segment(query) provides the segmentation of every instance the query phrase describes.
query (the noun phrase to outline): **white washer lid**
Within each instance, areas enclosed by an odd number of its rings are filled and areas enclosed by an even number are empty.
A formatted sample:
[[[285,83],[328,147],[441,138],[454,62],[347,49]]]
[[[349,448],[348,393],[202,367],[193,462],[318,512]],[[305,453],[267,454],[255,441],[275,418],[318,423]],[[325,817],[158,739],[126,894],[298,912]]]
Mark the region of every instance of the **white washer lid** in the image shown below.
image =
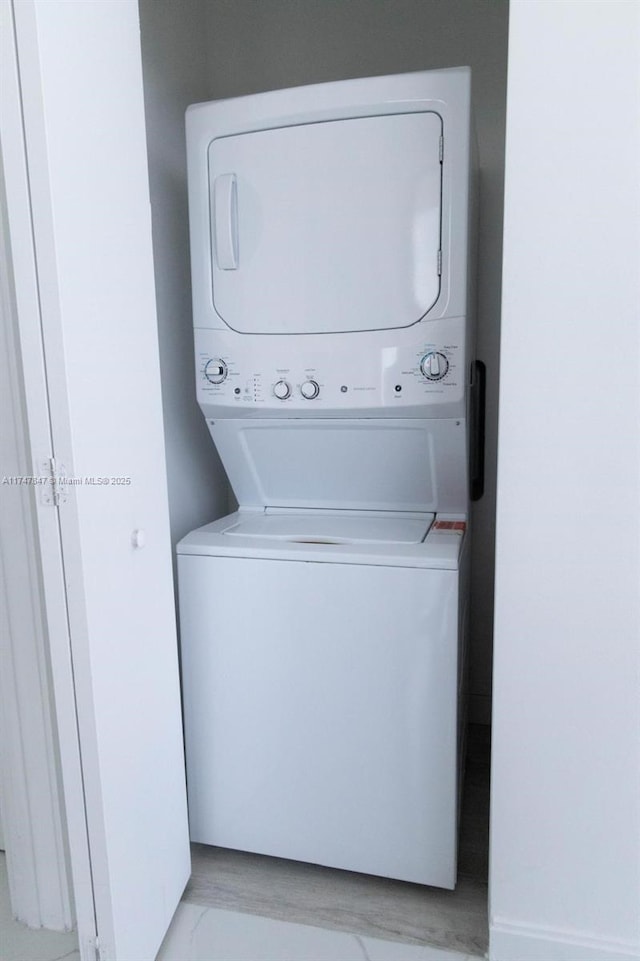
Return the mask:
[[[434,519],[434,514],[399,514],[395,516],[352,514],[348,512],[288,513],[250,513],[235,515],[234,522],[223,530],[224,535],[272,539],[295,543],[345,544],[417,544],[424,540]]]

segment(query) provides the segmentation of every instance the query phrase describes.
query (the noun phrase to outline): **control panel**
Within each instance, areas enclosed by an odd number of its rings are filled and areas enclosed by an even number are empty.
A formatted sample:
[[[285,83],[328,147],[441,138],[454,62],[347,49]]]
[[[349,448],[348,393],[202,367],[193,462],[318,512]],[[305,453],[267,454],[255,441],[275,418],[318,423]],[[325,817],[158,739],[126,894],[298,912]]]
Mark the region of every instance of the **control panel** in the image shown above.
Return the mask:
[[[228,373],[228,369],[226,363],[220,358],[211,358],[206,363],[204,369],[205,378],[212,384],[217,385],[221,385],[225,380]]]
[[[465,379],[464,318],[422,324],[402,330],[353,334],[297,336],[246,336],[205,329],[195,329],[197,385],[198,400],[208,416],[249,416],[261,414],[295,416],[315,411],[324,415],[370,411],[377,416],[400,416],[418,411],[428,417],[424,408],[437,408],[438,417],[446,410],[455,417],[453,409],[464,402]]]
[[[420,368],[421,372],[428,381],[440,381],[444,379],[449,369],[449,359],[447,353],[435,350],[429,350],[422,358],[420,362]]]

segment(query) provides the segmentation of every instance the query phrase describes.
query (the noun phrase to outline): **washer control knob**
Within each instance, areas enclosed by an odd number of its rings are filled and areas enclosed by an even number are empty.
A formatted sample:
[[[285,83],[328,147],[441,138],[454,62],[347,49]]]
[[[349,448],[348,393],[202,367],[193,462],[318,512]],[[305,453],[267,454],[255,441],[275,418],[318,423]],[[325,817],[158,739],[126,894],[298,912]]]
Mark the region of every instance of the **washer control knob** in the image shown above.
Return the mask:
[[[205,376],[209,382],[216,385],[223,383],[227,376],[228,370],[226,363],[221,358],[215,358],[209,360],[206,364],[204,370]]]
[[[305,399],[314,399],[319,396],[320,389],[319,384],[313,380],[309,380],[302,383],[300,387],[300,392]]]
[[[281,400],[285,400],[289,397],[291,393],[291,389],[289,384],[284,380],[280,380],[276,382],[273,388],[273,392],[276,397]]]
[[[430,381],[438,381],[444,378],[449,368],[449,363],[447,358],[442,352],[430,351],[420,360],[420,369],[423,375]]]

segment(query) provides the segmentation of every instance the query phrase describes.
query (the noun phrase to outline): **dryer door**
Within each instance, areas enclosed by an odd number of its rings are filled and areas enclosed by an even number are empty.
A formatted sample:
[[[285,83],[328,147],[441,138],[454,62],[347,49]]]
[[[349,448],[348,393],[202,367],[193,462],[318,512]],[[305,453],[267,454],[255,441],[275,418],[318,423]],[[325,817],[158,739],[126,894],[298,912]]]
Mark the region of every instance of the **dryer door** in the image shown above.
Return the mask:
[[[218,138],[209,145],[209,169],[213,303],[218,314],[231,329],[243,333],[321,333],[385,329],[410,326],[424,317],[437,301],[440,290],[439,262],[441,207],[440,116],[433,112],[414,112],[290,126]]]

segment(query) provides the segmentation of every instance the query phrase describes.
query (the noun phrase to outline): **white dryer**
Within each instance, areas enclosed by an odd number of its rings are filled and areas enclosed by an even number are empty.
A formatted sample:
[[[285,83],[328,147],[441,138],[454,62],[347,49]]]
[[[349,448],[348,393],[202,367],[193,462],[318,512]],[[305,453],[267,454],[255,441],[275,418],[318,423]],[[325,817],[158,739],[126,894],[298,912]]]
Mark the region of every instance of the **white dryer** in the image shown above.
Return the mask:
[[[197,397],[239,503],[239,511],[189,534],[178,546],[178,561],[185,728],[191,833],[196,841],[445,887],[455,885],[458,790],[460,775],[468,568],[469,430],[471,359],[473,169],[467,68],[297,88],[191,107],[187,119]]]

